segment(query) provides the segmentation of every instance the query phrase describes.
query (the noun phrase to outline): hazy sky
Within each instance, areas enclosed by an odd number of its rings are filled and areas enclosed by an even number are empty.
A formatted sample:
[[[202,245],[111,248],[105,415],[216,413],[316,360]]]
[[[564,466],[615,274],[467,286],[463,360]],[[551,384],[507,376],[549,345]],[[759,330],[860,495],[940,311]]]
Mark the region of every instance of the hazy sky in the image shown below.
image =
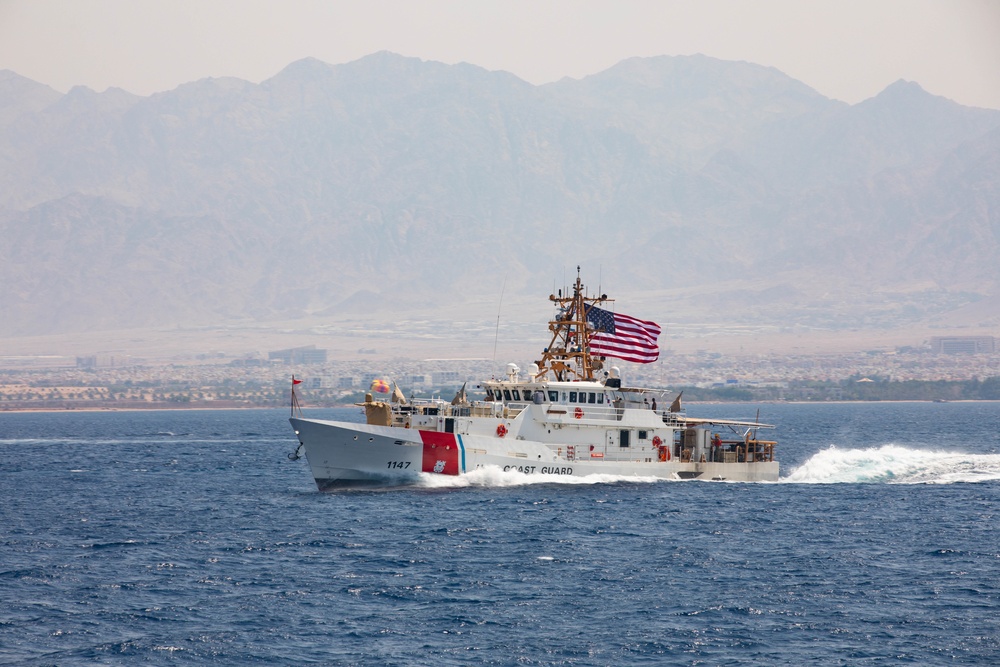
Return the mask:
[[[916,81],[928,91],[966,104],[1000,109],[1000,0],[702,0],[698,1],[508,0],[356,0],[0,0],[0,69],[9,69],[62,91],[81,84],[99,91],[114,86],[145,95],[204,77],[235,76],[259,83],[292,62],[308,55],[330,63],[344,63],[381,50],[449,63],[468,62],[493,70],[507,70],[535,84],[596,73],[628,57],[701,53],[723,59],[744,60],[777,68],[827,96],[853,103],[871,97],[897,79]]]

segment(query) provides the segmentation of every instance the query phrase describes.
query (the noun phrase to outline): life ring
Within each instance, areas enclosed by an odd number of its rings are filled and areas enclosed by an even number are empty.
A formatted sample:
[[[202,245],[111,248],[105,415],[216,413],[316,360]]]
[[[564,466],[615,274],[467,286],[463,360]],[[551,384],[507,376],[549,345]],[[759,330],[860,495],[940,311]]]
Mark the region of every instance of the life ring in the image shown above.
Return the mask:
[[[660,447],[662,444],[662,439],[658,436],[654,436],[653,440],[652,438],[652,443],[654,447]]]
[[[503,438],[507,433],[507,429],[505,425],[501,423],[497,426],[496,433],[498,437]]]
[[[581,407],[576,407],[574,411],[574,416],[576,419],[580,419],[584,416],[584,412]]]

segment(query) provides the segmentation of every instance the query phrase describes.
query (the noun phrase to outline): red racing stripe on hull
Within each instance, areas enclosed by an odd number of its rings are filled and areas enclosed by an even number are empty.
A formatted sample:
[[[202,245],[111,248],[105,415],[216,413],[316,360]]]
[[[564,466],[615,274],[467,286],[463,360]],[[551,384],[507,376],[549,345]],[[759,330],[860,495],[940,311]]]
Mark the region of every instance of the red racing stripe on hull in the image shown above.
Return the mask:
[[[422,472],[455,475],[460,474],[459,449],[455,434],[420,430],[419,432],[423,445]]]

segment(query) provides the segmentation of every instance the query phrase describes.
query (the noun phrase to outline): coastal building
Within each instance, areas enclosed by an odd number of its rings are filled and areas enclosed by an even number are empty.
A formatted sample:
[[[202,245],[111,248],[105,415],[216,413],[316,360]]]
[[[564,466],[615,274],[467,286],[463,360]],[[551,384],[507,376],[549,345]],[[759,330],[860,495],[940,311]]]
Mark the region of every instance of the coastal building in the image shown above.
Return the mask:
[[[310,364],[317,364],[326,363],[327,359],[327,350],[323,349],[317,349],[315,345],[306,346],[269,352],[268,356],[270,360],[281,362],[291,365]]]
[[[432,373],[432,385],[435,387],[447,387],[460,385],[462,382],[462,375],[457,371],[451,371],[439,370]]]
[[[931,345],[933,353],[942,354],[989,354],[997,351],[995,338],[991,336],[937,336],[931,338]]]

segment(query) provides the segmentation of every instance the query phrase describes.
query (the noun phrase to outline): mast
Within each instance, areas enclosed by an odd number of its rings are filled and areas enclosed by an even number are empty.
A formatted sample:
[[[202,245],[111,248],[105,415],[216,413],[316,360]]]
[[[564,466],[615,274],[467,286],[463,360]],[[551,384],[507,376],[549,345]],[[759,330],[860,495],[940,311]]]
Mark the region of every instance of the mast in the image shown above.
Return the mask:
[[[561,289],[557,295],[550,295],[549,299],[555,304],[558,310],[555,319],[549,322],[549,330],[553,333],[550,345],[543,350],[541,359],[535,362],[539,366],[538,378],[544,378],[547,373],[551,372],[556,380],[562,381],[575,380],[594,380],[594,372],[603,368],[603,357],[593,358],[590,353],[590,341],[595,332],[588,323],[586,314],[589,307],[613,301],[605,295],[591,297],[587,295],[580,277],[580,267],[577,266],[577,276],[572,295],[563,295]]]

